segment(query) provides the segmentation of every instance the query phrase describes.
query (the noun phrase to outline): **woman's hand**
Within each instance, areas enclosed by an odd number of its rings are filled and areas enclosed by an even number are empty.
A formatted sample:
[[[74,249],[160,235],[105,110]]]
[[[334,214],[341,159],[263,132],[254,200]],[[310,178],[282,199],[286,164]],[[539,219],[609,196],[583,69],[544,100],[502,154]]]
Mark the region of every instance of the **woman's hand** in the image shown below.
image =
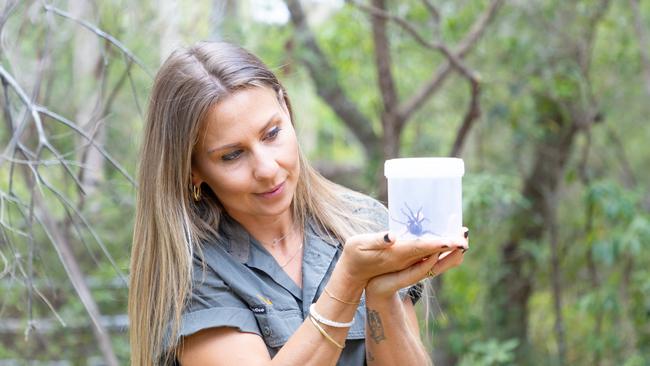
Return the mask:
[[[375,297],[380,297],[391,298],[398,290],[414,284],[428,277],[432,274],[439,275],[447,270],[460,265],[463,261],[465,252],[468,247],[468,239],[458,239],[465,244],[459,248],[447,251],[447,253],[441,257],[440,253],[434,254],[402,270],[395,272],[383,274],[370,279],[366,287],[366,294]],[[464,228],[467,234],[468,230]]]
[[[429,257],[428,261],[434,261],[443,252],[467,250],[467,242],[464,238],[453,239],[424,236],[413,240],[405,240],[395,239],[394,235],[385,233],[378,233],[357,235],[349,238],[346,242],[339,264],[352,282],[367,284],[370,279],[385,274],[394,273],[407,272],[389,281],[399,283],[418,277],[420,270],[410,275],[406,274],[410,268]],[[430,264],[420,278],[433,266],[433,262],[425,262]],[[454,260],[455,256],[445,262]],[[419,265],[417,269],[423,269]]]

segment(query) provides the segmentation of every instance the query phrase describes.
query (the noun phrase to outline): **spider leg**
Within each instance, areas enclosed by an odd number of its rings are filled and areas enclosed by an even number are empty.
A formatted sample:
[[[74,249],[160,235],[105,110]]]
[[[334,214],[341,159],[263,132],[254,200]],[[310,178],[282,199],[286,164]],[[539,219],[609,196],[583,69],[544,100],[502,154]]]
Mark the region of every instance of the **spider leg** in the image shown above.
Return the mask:
[[[425,221],[429,221],[427,218],[426,219],[422,213],[423,207],[421,206],[418,210],[416,215],[415,216],[416,221],[420,224]]]
[[[402,209],[400,210],[402,214],[406,217],[408,221],[412,221],[413,219],[413,217],[408,214],[408,213],[404,211],[404,208],[400,208]]]
[[[405,201],[405,205],[408,210],[410,214],[409,218],[410,217],[416,219],[417,219],[417,217],[413,212],[413,210],[409,207],[407,203]]]
[[[408,226],[408,223],[406,223],[399,221],[395,219],[392,219],[393,221],[398,223],[402,225]]]

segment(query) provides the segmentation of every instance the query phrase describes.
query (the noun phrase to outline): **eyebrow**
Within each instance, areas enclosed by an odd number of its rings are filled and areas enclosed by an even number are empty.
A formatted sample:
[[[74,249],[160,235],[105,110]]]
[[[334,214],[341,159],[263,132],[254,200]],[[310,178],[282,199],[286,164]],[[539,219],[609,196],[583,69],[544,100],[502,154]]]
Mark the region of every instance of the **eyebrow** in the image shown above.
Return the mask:
[[[222,150],[233,148],[240,146],[240,143],[234,143],[208,149],[207,153],[210,155],[211,154],[217,151]],[[259,132],[260,134],[264,133],[273,122],[278,118],[279,114],[275,113],[276,114],[272,115],[262,128],[261,128]]]

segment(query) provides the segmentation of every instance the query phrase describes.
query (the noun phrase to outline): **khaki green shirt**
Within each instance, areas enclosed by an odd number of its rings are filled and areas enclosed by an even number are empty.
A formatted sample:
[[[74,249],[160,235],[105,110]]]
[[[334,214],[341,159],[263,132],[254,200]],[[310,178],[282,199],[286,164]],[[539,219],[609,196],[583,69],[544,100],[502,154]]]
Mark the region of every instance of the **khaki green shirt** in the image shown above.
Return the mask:
[[[342,245],[318,235],[320,231],[310,222],[306,223],[302,264],[302,289],[291,279],[266,249],[240,225],[232,219],[224,219],[220,227],[221,238],[202,247],[203,264],[197,254],[194,263],[193,285],[189,305],[182,317],[180,336],[187,336],[206,328],[219,327],[231,327],[241,332],[257,334],[262,338],[271,357],[276,354],[308,316],[310,305],[316,301],[323,291],[342,252]],[[337,365],[354,366],[365,365],[365,334],[366,312],[364,295],[358,307],[343,350]],[[386,209],[378,203],[369,216],[386,227],[387,216]],[[419,290],[409,292],[415,303],[419,297]],[[400,293],[405,297],[406,289]]]

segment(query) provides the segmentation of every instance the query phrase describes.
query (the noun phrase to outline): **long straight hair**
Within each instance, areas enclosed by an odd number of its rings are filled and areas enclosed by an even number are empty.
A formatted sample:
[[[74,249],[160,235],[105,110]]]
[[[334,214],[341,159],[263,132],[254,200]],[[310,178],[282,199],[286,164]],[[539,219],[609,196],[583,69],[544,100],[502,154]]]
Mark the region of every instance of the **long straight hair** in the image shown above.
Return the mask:
[[[139,161],[137,200],[130,268],[130,282],[128,306],[132,365],[166,364],[177,355],[174,341],[178,334],[181,316],[191,288],[192,261],[196,251],[200,252],[200,244],[216,236],[223,211],[218,199],[205,184],[202,188],[202,198],[198,203],[192,199],[190,187],[192,156],[206,116],[211,107],[228,96],[240,90],[256,87],[271,88],[288,108],[293,124],[293,114],[287,93],[276,77],[256,56],[237,46],[222,42],[202,42],[192,47],[178,50],[170,55],[160,68],[154,82],[150,98]],[[353,212],[358,209],[360,200],[345,199],[356,194],[323,178],[308,163],[299,149],[300,173],[295,194],[291,205],[294,221],[303,225],[309,217],[331,238],[342,243],[353,234],[377,229],[371,221],[355,217]]]

